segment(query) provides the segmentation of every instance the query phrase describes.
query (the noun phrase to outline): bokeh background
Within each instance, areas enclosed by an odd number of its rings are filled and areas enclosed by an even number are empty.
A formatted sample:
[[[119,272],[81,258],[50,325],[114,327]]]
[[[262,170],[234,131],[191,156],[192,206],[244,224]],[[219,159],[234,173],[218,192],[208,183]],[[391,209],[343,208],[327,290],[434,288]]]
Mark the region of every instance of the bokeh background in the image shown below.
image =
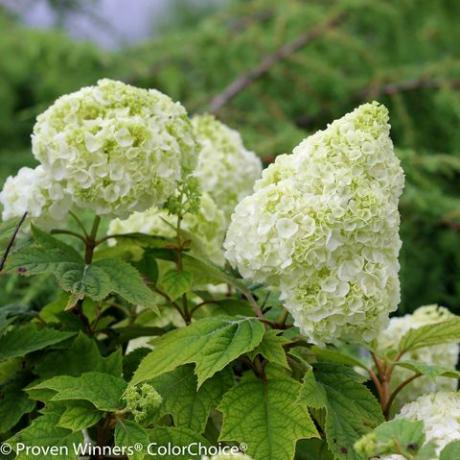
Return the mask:
[[[403,247],[401,257],[402,301],[399,314],[410,311],[423,304],[440,303],[460,314],[460,5],[457,0],[56,0],[0,0],[0,183],[22,166],[35,164],[30,149],[30,135],[36,116],[59,96],[95,82],[103,76],[118,79],[140,86],[157,88],[182,102],[191,113],[213,111],[223,121],[241,132],[246,144],[268,163],[278,154],[290,151],[301,139],[365,101],[378,100],[387,105],[391,113],[392,136],[406,173],[406,188],[401,202]],[[17,290],[17,281],[9,279],[6,286],[2,280],[2,294]],[[28,300],[35,299],[43,284],[24,291]]]

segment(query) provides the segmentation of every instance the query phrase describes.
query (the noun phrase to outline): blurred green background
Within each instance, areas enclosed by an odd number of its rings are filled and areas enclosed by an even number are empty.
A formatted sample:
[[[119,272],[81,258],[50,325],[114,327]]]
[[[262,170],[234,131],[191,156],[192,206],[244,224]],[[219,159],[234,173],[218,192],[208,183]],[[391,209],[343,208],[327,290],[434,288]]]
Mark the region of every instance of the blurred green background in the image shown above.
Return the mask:
[[[70,38],[65,32],[65,18],[87,5],[98,1],[48,0],[48,7],[56,10],[59,28],[33,29],[22,24],[19,16],[0,4],[0,183],[21,166],[34,164],[30,151],[30,136],[35,117],[60,95],[93,83],[100,77],[110,77],[144,87],[155,87],[181,101],[192,114],[213,108],[220,119],[241,132],[246,144],[268,163],[278,154],[290,151],[302,138],[365,101],[376,99],[387,105],[391,113],[392,135],[407,176],[406,187],[401,203],[403,248],[401,255],[402,300],[400,314],[424,304],[440,303],[460,314],[460,29],[460,2],[453,0],[286,0],[171,1],[150,39],[110,50]],[[241,83],[234,97],[219,106],[214,98],[234,81]]]

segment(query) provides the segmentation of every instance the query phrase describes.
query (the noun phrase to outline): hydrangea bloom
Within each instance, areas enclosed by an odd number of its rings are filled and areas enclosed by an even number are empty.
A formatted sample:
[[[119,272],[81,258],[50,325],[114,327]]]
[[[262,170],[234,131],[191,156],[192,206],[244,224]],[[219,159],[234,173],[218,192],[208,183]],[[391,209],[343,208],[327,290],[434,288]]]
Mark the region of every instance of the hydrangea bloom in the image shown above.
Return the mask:
[[[407,419],[413,421],[423,421],[425,430],[426,441],[435,443],[438,456],[443,448],[451,442],[460,440],[460,392],[439,392],[421,396],[415,401],[405,405],[401,410],[397,417]],[[397,455],[383,457],[382,460],[404,460],[403,456]]]
[[[402,337],[410,330],[448,320],[454,316],[448,309],[434,305],[419,307],[413,314],[392,318],[387,328],[381,332],[378,338],[378,348],[382,353],[397,346]],[[404,356],[404,360],[418,361],[426,364],[455,369],[457,363],[460,350],[458,343],[449,343],[419,349],[409,352]],[[416,379],[399,394],[397,400],[399,404],[411,401],[424,394],[439,391],[454,391],[457,387],[457,381],[451,378],[439,377],[434,379],[424,376]],[[414,373],[401,367],[395,367],[392,378],[392,386],[396,387]]]
[[[21,216],[27,211],[29,219],[35,221],[43,226],[48,226],[63,221],[72,203],[71,197],[66,193],[60,183],[52,181],[42,166],[38,166],[34,169],[24,167],[19,170],[16,176],[10,176],[6,181],[0,196],[0,202],[3,207],[2,219],[5,220]]]
[[[196,159],[196,147],[191,126],[184,108],[179,103],[175,103],[167,96],[155,90],[140,89],[118,82],[105,79],[99,81],[97,86],[84,88],[74,93],[63,96],[37,118],[32,139],[34,156],[43,164],[53,180],[64,183],[66,191],[72,195],[77,205],[94,210],[97,214],[125,217],[134,211],[146,209],[153,205],[160,205],[175,191],[177,182],[181,179],[183,173],[193,169]]]
[[[322,344],[342,339],[353,342],[368,342],[376,336],[387,320],[389,312],[395,309],[399,301],[398,254],[400,250],[398,200],[403,188],[404,176],[389,136],[388,111],[382,106],[375,103],[363,105],[300,143],[290,155],[282,155],[267,169],[255,186],[255,192],[241,201],[234,211],[225,244],[227,259],[238,268],[243,277],[272,284],[280,288],[286,307],[295,319],[295,323],[312,342]]]
[[[192,241],[192,251],[202,254],[217,264],[223,265],[224,260],[222,246],[226,228],[224,214],[222,210],[218,209],[212,198],[207,193],[203,193],[200,198],[200,205],[197,213],[188,213],[184,216],[181,227],[187,232]],[[111,222],[109,229],[109,234],[141,232],[142,233],[167,237],[174,237],[177,217],[157,208],[152,208],[146,211],[133,213],[127,220],[116,219]]]
[[[195,175],[199,179],[202,189],[210,194],[219,207],[224,210],[226,217],[229,218],[237,203],[252,192],[255,181],[260,177],[262,170],[262,164],[256,154],[246,149],[238,132],[231,129],[210,115],[203,115],[192,118],[192,123],[195,135],[200,147]]]

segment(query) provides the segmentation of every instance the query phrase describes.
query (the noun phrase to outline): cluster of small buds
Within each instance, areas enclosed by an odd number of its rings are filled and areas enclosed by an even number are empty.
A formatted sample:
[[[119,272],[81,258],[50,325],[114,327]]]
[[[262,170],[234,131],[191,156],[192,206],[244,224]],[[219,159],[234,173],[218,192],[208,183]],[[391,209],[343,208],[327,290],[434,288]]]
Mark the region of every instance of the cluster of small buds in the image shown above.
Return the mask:
[[[181,230],[187,233],[184,237],[191,239],[191,250],[194,254],[204,256],[218,265],[223,265],[224,261],[222,246],[226,231],[225,218],[223,211],[219,209],[212,199],[206,192],[200,196],[198,209],[194,212],[189,212],[184,215],[181,224]],[[109,234],[132,233],[138,232],[147,234],[172,238],[176,236],[177,216],[166,211],[156,208],[151,208],[147,211],[134,213],[125,220],[115,219],[110,223]]]
[[[152,385],[145,383],[138,385],[129,385],[124,395],[124,398],[126,402],[126,407],[132,414],[136,422],[142,425],[146,425],[147,426],[153,423],[162,403],[162,398]]]

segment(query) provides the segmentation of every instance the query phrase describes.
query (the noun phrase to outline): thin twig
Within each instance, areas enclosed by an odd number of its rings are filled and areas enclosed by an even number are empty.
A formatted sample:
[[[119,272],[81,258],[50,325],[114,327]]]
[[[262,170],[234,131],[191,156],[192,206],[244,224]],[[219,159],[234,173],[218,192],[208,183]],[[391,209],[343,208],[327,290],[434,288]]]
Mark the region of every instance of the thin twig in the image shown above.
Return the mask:
[[[176,309],[186,324],[187,324],[187,319],[184,314],[178,303],[172,300],[169,295],[156,286],[152,285],[152,289],[166,300],[172,307]]]
[[[259,319],[264,319],[264,316],[262,311],[260,307],[255,299],[249,289],[247,290],[242,291],[242,294],[246,297],[254,312]]]
[[[13,246],[18,233],[27,216],[27,212],[25,212],[16,226],[16,227],[7,245],[1,260],[0,263],[0,272],[2,271],[6,262],[8,256]]]
[[[400,392],[403,389],[414,380],[422,375],[421,373],[415,373],[415,374],[401,383],[392,393],[388,400],[388,401],[383,409],[383,410],[385,417],[388,417],[393,401]]]
[[[381,383],[374,371],[372,369],[368,369],[369,374],[375,386],[379,396],[379,400],[382,401],[384,397],[383,390]]]
[[[219,94],[212,99],[209,105],[209,111],[215,113],[219,110],[239,93],[250,85],[256,80],[268,73],[275,64],[287,58],[294,53],[319,37],[325,32],[334,27],[343,19],[345,13],[341,12],[333,15],[325,21],[307,32],[300,35],[292,41],[283,45],[274,52],[264,57],[260,63],[252,69],[238,77],[232,82]]]
[[[89,236],[87,231],[84,225],[78,216],[72,211],[69,212],[69,213],[72,218],[74,219],[77,224],[82,230],[85,236],[87,237]]]
[[[438,89],[444,87],[449,87],[453,89],[460,89],[460,80],[438,80],[425,77],[424,76],[414,79],[389,83],[381,86],[371,85],[362,92],[362,95],[366,98],[375,98],[381,95],[386,95],[390,96],[404,92],[414,91],[420,89]]]
[[[72,236],[81,240],[85,243],[86,243],[86,238],[81,235],[75,232],[69,230],[63,229],[53,229],[52,231],[51,229],[51,234],[63,234]]]

